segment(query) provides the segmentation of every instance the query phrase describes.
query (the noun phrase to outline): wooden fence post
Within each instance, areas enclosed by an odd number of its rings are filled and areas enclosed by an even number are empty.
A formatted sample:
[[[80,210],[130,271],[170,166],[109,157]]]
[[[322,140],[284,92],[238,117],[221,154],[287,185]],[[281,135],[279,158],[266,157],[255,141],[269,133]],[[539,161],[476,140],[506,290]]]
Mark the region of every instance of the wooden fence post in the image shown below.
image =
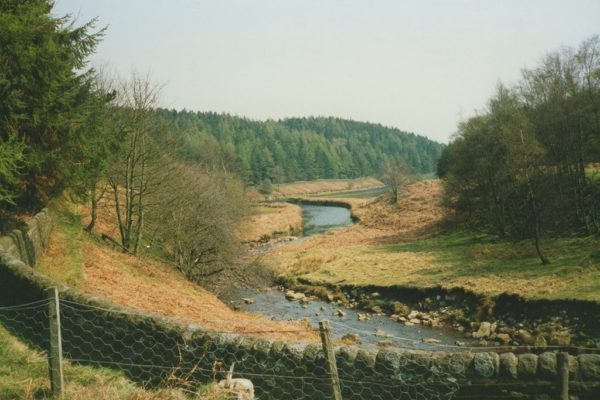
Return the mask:
[[[48,355],[49,367],[49,372],[52,392],[54,397],[62,400],[64,393],[63,359],[62,356],[62,344],[60,320],[59,299],[58,289],[54,287],[47,289],[47,294],[49,301],[49,351]]]
[[[557,372],[559,392],[559,400],[569,400],[569,374],[568,357],[568,353],[564,352],[558,352],[557,355]]]
[[[333,391],[333,400],[342,400],[342,396],[341,391],[339,378],[331,334],[329,322],[330,321],[324,320],[319,322],[320,334],[323,347],[331,379],[331,383]]]

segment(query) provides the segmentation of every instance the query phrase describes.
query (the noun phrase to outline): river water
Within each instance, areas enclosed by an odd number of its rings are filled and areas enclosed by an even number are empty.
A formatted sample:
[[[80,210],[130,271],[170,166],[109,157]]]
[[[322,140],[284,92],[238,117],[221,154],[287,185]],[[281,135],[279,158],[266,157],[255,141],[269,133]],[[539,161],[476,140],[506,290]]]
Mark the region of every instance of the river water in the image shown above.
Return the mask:
[[[303,236],[306,237],[316,234],[320,234],[332,229],[352,225],[351,214],[349,209],[343,207],[333,206],[309,205],[299,204],[302,210],[303,224]]]
[[[318,327],[318,322],[324,319],[330,320],[334,338],[340,338],[349,333],[359,334],[362,345],[374,346],[382,340],[391,341],[394,345],[424,349],[430,349],[435,346],[423,342],[424,339],[434,339],[445,345],[454,345],[457,340],[472,344],[458,332],[446,329],[425,327],[420,325],[406,326],[383,315],[372,315],[368,321],[358,321],[358,313],[364,312],[351,309],[321,301],[312,301],[308,304],[286,301],[284,292],[275,288],[267,288],[262,290],[240,290],[232,295],[227,296],[240,308],[247,311],[264,314],[276,320],[292,320],[307,319],[314,327]],[[316,205],[301,205],[304,224],[304,236],[320,234],[332,229],[352,225],[350,211],[344,207]],[[241,298],[252,298],[256,301],[252,304],[245,304]],[[342,317],[338,316],[338,310],[342,310],[346,315]]]

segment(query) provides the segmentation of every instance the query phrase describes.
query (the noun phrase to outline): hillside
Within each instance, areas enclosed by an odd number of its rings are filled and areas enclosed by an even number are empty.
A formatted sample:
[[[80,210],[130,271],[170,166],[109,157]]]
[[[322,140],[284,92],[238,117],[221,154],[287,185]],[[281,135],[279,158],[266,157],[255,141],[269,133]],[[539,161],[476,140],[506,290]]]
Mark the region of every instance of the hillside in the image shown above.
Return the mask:
[[[277,183],[304,180],[343,178],[355,178],[365,176],[378,176],[383,165],[398,155],[403,157],[416,172],[426,174],[434,172],[443,145],[421,136],[376,124],[329,117],[294,118],[277,121],[257,121],[225,114],[160,109],[156,112],[165,121],[172,133],[183,138],[183,156],[188,160],[195,161],[237,172],[248,184],[257,184],[267,179]]]
[[[294,330],[296,333],[268,333],[269,338],[300,340],[313,340],[317,337],[304,325],[297,322],[272,321],[264,316],[232,310],[212,293],[185,278],[172,264],[151,257],[136,256],[122,252],[96,237],[83,232],[80,208],[67,202],[55,202],[52,206],[53,212],[57,217],[57,222],[49,243],[48,247],[38,262],[40,271],[58,281],[77,288],[91,295],[107,299],[133,310],[171,317],[183,322],[199,324],[205,328],[238,333],[268,330]],[[111,232],[110,215],[100,213],[99,232]]]

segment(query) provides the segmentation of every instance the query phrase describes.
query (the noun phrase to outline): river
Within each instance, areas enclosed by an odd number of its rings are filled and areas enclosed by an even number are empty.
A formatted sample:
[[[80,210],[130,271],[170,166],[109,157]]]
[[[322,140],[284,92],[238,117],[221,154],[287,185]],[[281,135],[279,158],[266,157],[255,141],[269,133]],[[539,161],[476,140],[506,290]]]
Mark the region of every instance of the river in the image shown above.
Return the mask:
[[[284,292],[275,288],[268,288],[261,290],[238,290],[228,299],[234,299],[237,306],[244,310],[267,315],[274,319],[283,320],[293,320],[306,319],[316,328],[319,321],[325,319],[329,320],[335,337],[340,338],[349,333],[358,334],[363,345],[372,346],[383,340],[390,341],[395,345],[425,349],[431,349],[433,345],[423,342],[424,339],[436,339],[440,344],[453,345],[458,341],[472,343],[459,333],[449,329],[425,327],[420,325],[408,326],[393,320],[384,315],[372,315],[368,321],[358,321],[358,313],[365,312],[351,309],[321,301],[312,301],[308,304],[302,304],[286,300]],[[329,230],[352,225],[351,212],[346,208],[337,206],[300,204],[304,221],[304,237],[317,234],[321,234]],[[256,301],[252,304],[245,304],[241,298],[251,298]],[[344,316],[340,318],[338,310],[344,311]]]

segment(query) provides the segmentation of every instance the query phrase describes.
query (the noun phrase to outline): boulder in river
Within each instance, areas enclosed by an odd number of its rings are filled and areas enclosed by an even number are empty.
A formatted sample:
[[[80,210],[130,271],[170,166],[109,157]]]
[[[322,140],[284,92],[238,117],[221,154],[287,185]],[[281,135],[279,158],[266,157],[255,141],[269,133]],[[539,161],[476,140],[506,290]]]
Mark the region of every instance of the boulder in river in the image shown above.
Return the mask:
[[[404,316],[408,315],[411,311],[410,307],[407,305],[398,301],[396,301],[391,304],[393,313],[396,314]]]
[[[255,298],[242,298],[242,302],[243,300],[245,304],[254,304],[256,302]]]
[[[407,316],[407,317],[409,320],[416,319],[421,319],[423,314],[417,311],[413,310]]]
[[[493,325],[488,322],[482,322],[480,325],[478,330],[472,334],[472,337],[476,339],[489,338],[492,333],[492,326]]]
[[[375,306],[371,308],[371,311],[376,314],[379,314],[383,312],[382,308],[379,306]]]
[[[375,336],[380,337],[391,337],[393,336],[379,329],[376,329]]]
[[[358,313],[357,316],[358,321],[366,321],[370,319],[369,315],[365,313]]]
[[[292,290],[288,290],[285,294],[285,298],[290,301],[299,301],[305,298],[306,297],[303,293],[299,293],[295,292]]]
[[[341,317],[345,317],[346,315],[346,313],[340,309],[337,309],[334,314],[335,315]]]
[[[510,335],[514,334],[514,329],[508,326],[505,326],[498,328],[498,330],[497,330],[499,334],[506,334]]]
[[[550,335],[550,343],[551,345],[560,346],[566,347],[571,345],[572,337],[571,333],[567,330],[554,330]]]
[[[503,344],[507,344],[510,343],[511,339],[511,337],[509,334],[505,333],[498,333],[496,336],[496,338],[502,342]]]
[[[548,346],[546,338],[542,335],[537,335],[535,339],[534,345],[537,347],[544,348]]]
[[[310,304],[310,303],[313,299],[313,298],[305,296],[304,297],[299,299],[300,303],[305,304]]]
[[[516,337],[523,343],[527,345],[534,345],[535,341],[535,337],[528,331],[524,329],[521,329],[516,332]]]

